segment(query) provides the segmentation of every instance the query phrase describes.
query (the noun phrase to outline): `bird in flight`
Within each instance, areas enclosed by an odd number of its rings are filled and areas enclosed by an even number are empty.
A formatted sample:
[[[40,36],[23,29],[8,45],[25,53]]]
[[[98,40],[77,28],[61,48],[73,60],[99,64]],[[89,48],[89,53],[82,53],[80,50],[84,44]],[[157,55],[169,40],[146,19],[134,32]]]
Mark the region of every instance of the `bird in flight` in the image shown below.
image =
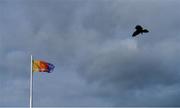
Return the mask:
[[[140,25],[136,25],[135,29],[137,30],[132,34],[132,37],[134,37],[141,33],[141,34],[150,32],[146,29],[143,29]]]

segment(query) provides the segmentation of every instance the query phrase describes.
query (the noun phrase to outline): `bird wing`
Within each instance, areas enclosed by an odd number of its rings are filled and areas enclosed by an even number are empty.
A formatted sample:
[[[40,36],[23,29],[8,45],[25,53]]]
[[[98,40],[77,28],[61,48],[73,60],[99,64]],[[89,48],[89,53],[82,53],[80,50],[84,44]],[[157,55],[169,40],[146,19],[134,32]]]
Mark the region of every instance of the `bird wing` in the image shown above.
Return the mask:
[[[140,30],[144,29],[139,25],[136,25],[135,29]]]
[[[140,33],[139,29],[138,31],[137,29],[132,35],[132,37],[134,37]]]

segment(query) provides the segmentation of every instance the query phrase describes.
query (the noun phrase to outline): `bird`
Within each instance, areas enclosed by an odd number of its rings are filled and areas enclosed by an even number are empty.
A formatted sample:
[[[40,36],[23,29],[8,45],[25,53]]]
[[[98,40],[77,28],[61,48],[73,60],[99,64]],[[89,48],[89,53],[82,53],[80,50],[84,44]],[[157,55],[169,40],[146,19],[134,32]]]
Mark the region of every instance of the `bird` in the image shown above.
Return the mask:
[[[141,34],[150,32],[146,29],[142,28],[142,26],[138,25],[137,24],[135,28],[136,30],[132,35],[132,37],[134,37],[140,34],[141,32]]]

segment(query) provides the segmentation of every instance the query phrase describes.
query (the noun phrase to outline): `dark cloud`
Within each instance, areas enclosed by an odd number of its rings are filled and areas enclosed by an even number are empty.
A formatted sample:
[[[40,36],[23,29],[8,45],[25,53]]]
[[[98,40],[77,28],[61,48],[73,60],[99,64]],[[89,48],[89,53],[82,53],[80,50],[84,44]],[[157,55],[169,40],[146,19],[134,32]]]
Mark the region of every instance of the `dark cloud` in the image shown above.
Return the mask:
[[[1,88],[0,97],[0,106],[29,106],[29,88],[30,54],[33,54],[35,59],[42,59],[51,62],[56,66],[54,72],[50,74],[45,74],[34,73],[34,105],[38,106],[98,106],[180,106],[178,101],[180,96],[179,64],[180,60],[178,57],[180,53],[179,42],[179,20],[180,16],[178,12],[180,2],[176,0],[170,1],[157,1],[127,0],[129,1],[121,0],[112,1],[106,0],[91,1],[89,0],[62,0],[28,1],[19,0],[13,1],[9,0],[0,4],[0,55],[1,59],[0,66],[1,73],[0,80]],[[134,38],[131,37],[135,24],[140,24],[150,31],[148,34],[144,34]]]
[[[118,44],[111,46],[109,44],[104,46],[105,48],[96,52],[94,56],[89,60],[82,64],[80,69],[83,75],[88,82],[93,83],[99,83],[99,86],[105,88],[98,94],[108,100],[111,95],[117,106],[172,106],[174,105],[179,107],[179,103],[172,105],[172,98],[167,98],[169,97],[165,95],[174,95],[174,92],[167,94],[161,95],[161,91],[174,87],[178,90],[179,82],[179,70],[176,66],[177,64],[176,59],[178,55],[171,55],[175,50],[176,54],[177,54],[178,48],[170,51],[166,49],[166,51],[164,52],[161,45],[156,45],[156,48],[140,47],[135,47],[137,43],[133,44],[133,40],[126,40],[122,41],[127,43],[123,45],[120,40]],[[154,103],[149,102],[152,98],[156,100]],[[166,56],[160,54],[163,52],[164,54],[166,52]],[[138,96],[136,96],[136,92],[138,92]],[[157,94],[152,93],[156,92]],[[175,98],[175,100],[179,97]],[[102,92],[105,91],[105,93]],[[124,100],[121,99],[126,99]]]

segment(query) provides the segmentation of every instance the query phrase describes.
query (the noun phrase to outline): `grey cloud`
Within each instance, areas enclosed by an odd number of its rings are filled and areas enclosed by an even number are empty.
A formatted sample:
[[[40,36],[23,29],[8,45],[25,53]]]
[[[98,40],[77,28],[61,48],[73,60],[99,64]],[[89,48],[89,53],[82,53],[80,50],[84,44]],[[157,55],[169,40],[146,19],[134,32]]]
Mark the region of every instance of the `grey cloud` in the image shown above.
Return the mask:
[[[174,45],[179,43],[163,42],[150,47],[146,46],[139,46],[137,40],[123,40],[116,42],[118,40],[113,40],[112,43],[103,45],[104,46],[102,49],[96,50],[93,56],[90,60],[85,61],[80,68],[82,76],[84,76],[87,81],[91,83],[99,83],[100,87],[105,87],[103,91],[101,88],[99,92],[105,91],[104,95],[104,99],[109,99],[109,92],[117,106],[175,106],[179,106],[179,104],[171,103],[174,99],[168,97],[167,95],[170,97],[174,95],[174,94],[166,94],[158,96],[154,95],[152,96],[153,92],[167,91],[165,90],[175,85],[175,89],[179,89],[178,84],[179,86],[179,73],[178,62],[179,48]],[[138,97],[136,97],[136,91],[140,91]],[[109,90],[109,87],[114,89],[117,91]],[[156,100],[151,103],[150,101],[151,99]],[[178,100],[178,95],[174,100]],[[125,98],[126,100],[125,102],[121,99]],[[155,87],[159,87],[160,85],[160,90],[158,89]],[[178,94],[178,91],[174,93]]]
[[[34,74],[34,105],[37,106],[179,106],[179,77],[179,65],[180,61],[178,57],[180,52],[179,45],[179,17],[178,12],[180,3],[176,0],[171,1],[155,1],[127,0],[129,1],[122,0],[112,1],[106,0],[92,1],[88,0],[84,1],[80,0],[40,1],[20,1],[9,1],[1,4],[0,33],[0,55],[2,62],[0,63],[1,75],[1,85],[3,88],[0,94],[0,106],[28,106],[29,84],[29,66],[30,54],[33,54],[35,59],[42,59],[55,64],[55,71],[50,74]],[[150,30],[150,33],[142,35],[136,38],[130,38],[136,24],[141,24],[146,28]]]

